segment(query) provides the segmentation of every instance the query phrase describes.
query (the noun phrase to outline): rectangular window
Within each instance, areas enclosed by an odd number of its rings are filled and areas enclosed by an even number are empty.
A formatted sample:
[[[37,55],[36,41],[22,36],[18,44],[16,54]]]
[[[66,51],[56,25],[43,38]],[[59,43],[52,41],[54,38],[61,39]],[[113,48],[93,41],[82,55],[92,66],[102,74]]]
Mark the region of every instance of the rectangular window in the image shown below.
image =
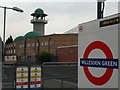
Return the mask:
[[[14,55],[16,51],[15,50],[14,48]]]
[[[45,42],[45,46],[48,46],[48,42]]]
[[[10,54],[12,54],[12,50],[10,50]]]
[[[8,56],[9,52],[9,51],[7,51],[6,53]]]
[[[24,44],[22,44],[22,48],[24,48]]]
[[[13,45],[16,46],[16,44]]]
[[[53,45],[53,41],[50,41],[50,45]]]
[[[36,43],[36,46],[39,46],[39,43]]]
[[[24,48],[24,44],[20,44],[20,48]]]
[[[20,44],[20,48],[22,48],[22,44]]]
[[[42,42],[41,41],[40,46],[44,46],[44,42]]]
[[[35,43],[32,43],[33,48],[35,45]]]
[[[8,54],[10,54],[10,50],[9,49]]]
[[[11,43],[11,48],[13,46]]]
[[[30,47],[30,44],[28,42],[27,47]]]

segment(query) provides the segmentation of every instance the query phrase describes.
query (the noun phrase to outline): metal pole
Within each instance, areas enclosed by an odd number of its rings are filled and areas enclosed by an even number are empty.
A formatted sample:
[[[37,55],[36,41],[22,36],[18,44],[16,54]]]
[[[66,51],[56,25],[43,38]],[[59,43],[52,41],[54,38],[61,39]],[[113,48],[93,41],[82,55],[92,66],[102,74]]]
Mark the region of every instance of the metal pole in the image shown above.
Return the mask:
[[[26,38],[24,38],[24,49],[23,47],[24,51],[24,57],[23,61],[25,62],[26,56]]]
[[[98,0],[97,3],[97,19],[99,19],[103,18],[104,9],[105,5],[105,1],[107,0]]]
[[[6,7],[4,7],[4,25],[3,38],[3,42],[5,46],[5,35],[6,23]]]
[[[40,47],[40,43],[38,38],[37,37],[38,48],[37,49],[37,53],[39,53],[40,49],[39,51]]]
[[[48,43],[48,53],[50,53],[50,44],[51,38],[49,38]]]
[[[3,62],[5,58],[5,35],[6,23],[6,7],[4,7],[4,21],[3,34]]]
[[[102,18],[101,13],[102,2],[99,2],[98,0],[97,5],[97,19],[98,19]]]

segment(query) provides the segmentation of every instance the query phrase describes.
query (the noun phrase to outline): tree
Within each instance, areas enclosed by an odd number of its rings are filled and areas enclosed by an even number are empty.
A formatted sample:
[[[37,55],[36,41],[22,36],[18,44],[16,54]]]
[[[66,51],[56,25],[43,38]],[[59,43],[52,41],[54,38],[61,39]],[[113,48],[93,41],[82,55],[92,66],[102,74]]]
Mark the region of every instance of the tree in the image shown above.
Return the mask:
[[[9,35],[11,36],[7,38],[9,39],[7,39],[5,44],[8,44],[13,42],[13,39],[11,35]]]
[[[40,52],[36,54],[36,63],[39,64],[43,64],[45,62],[50,62],[53,56],[53,55],[47,52],[43,51],[44,52]]]
[[[9,39],[10,37],[10,42],[13,42],[13,39],[11,35],[10,35]]]

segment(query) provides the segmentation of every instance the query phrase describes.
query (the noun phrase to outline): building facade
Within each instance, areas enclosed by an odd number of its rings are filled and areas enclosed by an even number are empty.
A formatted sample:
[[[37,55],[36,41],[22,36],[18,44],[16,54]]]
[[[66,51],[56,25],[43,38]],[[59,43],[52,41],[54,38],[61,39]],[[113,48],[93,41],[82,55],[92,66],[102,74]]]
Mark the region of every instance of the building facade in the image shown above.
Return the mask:
[[[20,36],[15,39],[14,42],[11,43],[6,45],[5,50],[5,55],[8,56],[16,56],[17,58],[17,60],[24,60],[26,58],[30,60],[34,60],[33,61],[35,60],[35,55],[39,52],[45,51],[50,53],[57,57],[57,53],[56,52],[58,47],[63,46],[78,45],[78,34],[55,34],[43,36],[39,36],[36,34],[35,36],[35,32],[31,33],[33,32],[28,32],[30,33],[27,33],[24,37]]]
[[[78,62],[78,45],[72,45],[68,46],[62,46],[57,48],[57,53],[56,51],[57,57],[57,61],[60,62]]]

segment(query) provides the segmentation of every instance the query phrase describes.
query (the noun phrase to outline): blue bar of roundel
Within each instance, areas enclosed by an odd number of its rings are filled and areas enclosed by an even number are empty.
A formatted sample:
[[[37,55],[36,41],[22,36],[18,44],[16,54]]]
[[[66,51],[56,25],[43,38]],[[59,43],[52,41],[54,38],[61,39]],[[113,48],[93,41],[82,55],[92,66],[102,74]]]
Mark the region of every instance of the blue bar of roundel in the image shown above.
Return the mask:
[[[85,58],[80,58],[80,66],[84,66],[93,67],[105,68],[109,68],[118,69],[118,65],[119,67],[118,63],[118,59],[111,59],[97,58],[91,58],[83,59]],[[113,62],[113,63],[117,63],[117,65],[104,65],[104,62],[108,63]],[[99,62],[99,65],[88,63],[90,62],[97,62],[95,63]],[[84,62],[86,63],[83,63]]]

